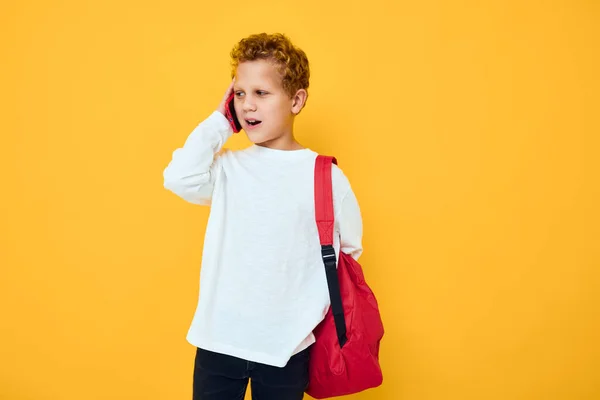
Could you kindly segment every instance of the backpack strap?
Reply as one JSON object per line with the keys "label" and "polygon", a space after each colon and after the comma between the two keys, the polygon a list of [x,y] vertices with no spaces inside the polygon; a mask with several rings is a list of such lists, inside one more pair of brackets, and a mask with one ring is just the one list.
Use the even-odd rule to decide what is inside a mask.
{"label": "backpack strap", "polygon": [[320,239],[322,258],[324,263],[333,315],[340,348],[343,347],[347,340],[346,333],[346,326],[337,271],[337,264],[335,251],[333,246],[334,224],[334,214],[332,184],[332,176],[331,172],[333,163],[337,164],[337,160],[333,157],[319,155],[316,159],[315,168],[314,190],[315,200],[315,215]]}

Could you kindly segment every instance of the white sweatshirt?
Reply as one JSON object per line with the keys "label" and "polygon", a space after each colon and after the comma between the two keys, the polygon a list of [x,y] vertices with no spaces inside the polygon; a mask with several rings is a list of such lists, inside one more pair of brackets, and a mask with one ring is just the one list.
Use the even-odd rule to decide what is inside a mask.
{"label": "white sweatshirt", "polygon": [[[306,348],[315,341],[312,331],[324,317],[330,303],[315,216],[314,195],[314,165],[317,154],[309,149],[287,151],[271,149],[255,145],[239,151],[220,151],[233,132],[226,118],[216,110],[190,133],[183,147],[175,150],[170,163],[164,171],[164,187],[191,203],[211,206],[206,232],[200,275],[199,302],[186,339],[193,345],[208,350],[282,368],[292,355]],[[338,167],[334,166],[332,173],[335,220],[335,236],[334,247],[339,258],[341,233],[341,250],[358,260],[362,250],[362,218],[356,198],[347,179]]]}

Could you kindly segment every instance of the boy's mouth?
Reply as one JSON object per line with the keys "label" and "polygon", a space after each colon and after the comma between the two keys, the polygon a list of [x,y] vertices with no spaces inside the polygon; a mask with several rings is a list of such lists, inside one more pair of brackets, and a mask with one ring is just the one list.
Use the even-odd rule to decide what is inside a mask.
{"label": "boy's mouth", "polygon": [[255,126],[259,125],[262,121],[254,119],[248,119],[250,120],[245,120],[248,125]]}

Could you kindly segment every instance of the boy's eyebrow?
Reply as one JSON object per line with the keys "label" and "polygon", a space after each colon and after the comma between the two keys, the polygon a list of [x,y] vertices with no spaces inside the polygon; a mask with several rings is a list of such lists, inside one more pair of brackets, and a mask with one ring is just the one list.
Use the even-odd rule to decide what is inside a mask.
{"label": "boy's eyebrow", "polygon": [[[263,84],[259,86],[254,86],[253,89],[256,90],[268,90],[268,85],[265,85]],[[234,83],[233,89],[236,90],[244,90],[236,83]]]}

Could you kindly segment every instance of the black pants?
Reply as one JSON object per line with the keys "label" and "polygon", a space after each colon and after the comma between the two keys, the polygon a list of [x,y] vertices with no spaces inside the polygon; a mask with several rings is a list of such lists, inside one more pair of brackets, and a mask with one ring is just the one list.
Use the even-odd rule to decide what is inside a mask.
{"label": "black pants", "polygon": [[291,357],[286,366],[282,368],[275,367],[201,349],[197,349],[195,360],[193,383],[193,400],[243,400],[250,379],[253,400],[298,400],[303,399],[304,391],[308,384],[308,367],[310,351],[310,347]]}

